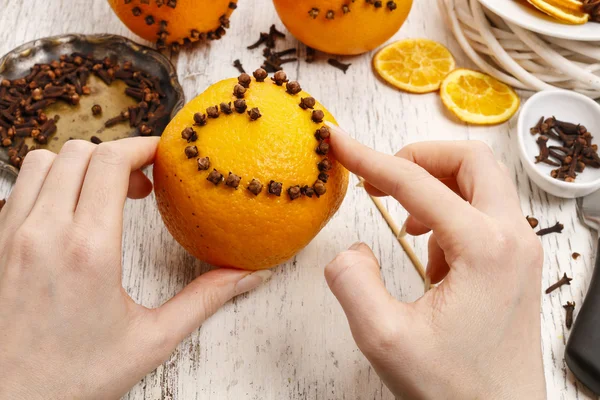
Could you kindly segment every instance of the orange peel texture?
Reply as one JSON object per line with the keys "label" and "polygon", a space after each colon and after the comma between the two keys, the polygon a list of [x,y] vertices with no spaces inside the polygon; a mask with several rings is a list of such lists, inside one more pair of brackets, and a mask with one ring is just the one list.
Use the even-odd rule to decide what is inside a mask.
{"label": "orange peel texture", "polygon": [[[270,77],[259,83],[245,74],[246,91],[240,90],[237,79],[228,79],[214,84],[184,107],[165,129],[158,147],[154,168],[155,193],[159,210],[167,227],[176,240],[195,257],[216,266],[256,270],[270,268],[290,258],[307,245],[327,223],[342,203],[348,184],[348,171],[338,163],[328,150],[328,139],[323,139],[321,132],[325,120],[335,124],[333,116],[320,104],[303,91],[295,81],[277,85]],[[313,109],[299,106],[303,99],[308,99]],[[239,107],[242,99],[246,108]]]}
{"label": "orange peel texture", "polygon": [[327,53],[343,55],[355,55],[369,51],[379,46],[395,34],[401,27],[407,18],[412,6],[412,0],[274,0],[274,5],[282,21],[289,31],[299,40],[308,46]]}
{"label": "orange peel texture", "polygon": [[180,45],[206,40],[213,40],[221,38],[225,33],[225,29],[229,27],[229,17],[237,5],[237,0],[108,0],[111,7],[124,24],[133,32],[145,39],[156,43],[159,49],[164,49],[168,45],[174,50],[178,50]]}

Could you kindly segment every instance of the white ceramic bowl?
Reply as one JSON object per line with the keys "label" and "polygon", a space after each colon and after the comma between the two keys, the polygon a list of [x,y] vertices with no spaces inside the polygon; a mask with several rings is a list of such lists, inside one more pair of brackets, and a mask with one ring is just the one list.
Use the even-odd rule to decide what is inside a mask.
{"label": "white ceramic bowl", "polygon": [[[571,183],[555,179],[550,176],[551,171],[556,168],[543,163],[535,164],[535,158],[539,153],[539,148],[536,142],[537,136],[530,135],[530,128],[536,125],[542,115],[546,118],[553,116],[560,120],[583,124],[595,136],[593,143],[600,143],[600,105],[586,96],[571,91],[561,90],[539,92],[531,97],[522,108],[518,120],[518,133],[517,138],[520,157],[525,168],[531,180],[543,190],[555,196],[565,198],[574,198],[584,196],[600,189],[600,169],[588,167],[583,172],[578,174],[576,181]],[[563,145],[550,139],[549,145]]]}

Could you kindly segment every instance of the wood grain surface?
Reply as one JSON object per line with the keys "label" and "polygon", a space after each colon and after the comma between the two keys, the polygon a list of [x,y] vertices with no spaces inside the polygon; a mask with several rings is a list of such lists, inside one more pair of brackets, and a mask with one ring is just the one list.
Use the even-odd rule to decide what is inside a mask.
{"label": "wood grain surface", "polygon": [[[395,297],[403,301],[413,301],[423,294],[423,284],[378,212],[354,178],[341,210],[311,244],[293,259],[276,269],[271,281],[249,295],[244,295],[227,305],[180,345],[169,360],[132,389],[125,399],[325,399],[388,400],[394,398],[355,346],[341,308],[328,289],[323,276],[323,267],[340,251],[359,240],[371,245],[381,263],[386,286]],[[485,141],[493,148],[498,159],[508,166],[519,191],[524,215],[538,216],[541,226],[553,225],[557,220],[565,224],[564,234],[541,238],[545,251],[544,288],[554,282],[565,272],[574,279],[571,285],[543,297],[542,318],[543,352],[549,398],[554,399],[593,399],[592,394],[576,382],[564,363],[563,354],[568,332],[564,326],[563,304],[569,300],[581,304],[592,273],[595,237],[578,219],[574,201],[554,198],[539,190],[528,178],[518,158],[515,142],[515,121],[496,127],[473,127],[460,123],[447,114],[437,94],[411,95],[398,92],[378,80],[371,71],[371,54],[338,59],[353,64],[346,74],[328,65],[323,54],[312,64],[302,62],[288,66],[288,75],[302,83],[303,88],[325,104],[343,126],[362,142],[380,151],[391,153],[413,141],[475,139]],[[163,225],[152,196],[144,200],[127,202],[123,242],[123,285],[135,300],[149,308],[162,304],[208,267],[189,256],[172,238]],[[103,0],[0,0],[0,53],[4,53],[25,42],[46,36],[68,33],[116,33],[144,42],[126,29]],[[261,50],[245,50],[247,46],[273,23],[284,29],[269,0],[242,0],[231,18],[231,28],[222,40],[181,54],[173,59],[188,100],[218,80],[236,75],[231,62],[238,57],[249,71],[261,64]],[[425,37],[445,43],[456,57],[459,66],[472,67],[446,28],[433,0],[417,0],[406,25],[392,38]],[[417,254],[426,262],[427,238],[411,239]],[[0,198],[7,197],[14,181],[7,175],[0,175]],[[393,201],[385,200],[390,212],[401,223],[407,213]],[[304,55],[304,47],[290,36],[278,45],[279,50],[296,45]],[[572,251],[583,255],[576,261],[571,258]]]}

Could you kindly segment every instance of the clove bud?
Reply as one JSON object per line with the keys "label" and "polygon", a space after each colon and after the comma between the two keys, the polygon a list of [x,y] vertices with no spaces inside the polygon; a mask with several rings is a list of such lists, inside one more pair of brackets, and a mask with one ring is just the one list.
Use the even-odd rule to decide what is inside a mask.
{"label": "clove bud", "polygon": [[320,172],[317,178],[325,183],[327,183],[329,176],[328,174],[324,172]]}
{"label": "clove bud", "polygon": [[247,106],[245,100],[241,99],[239,99],[234,101],[234,107],[237,113],[244,113],[247,108]]}
{"label": "clove bud", "polygon": [[330,161],[326,158],[317,164],[319,171],[325,172],[329,171],[332,167],[332,165]]}
{"label": "clove bud", "polygon": [[317,154],[322,155],[326,155],[329,151],[330,147],[328,143],[324,141],[321,141],[317,147],[316,150]]}
{"label": "clove bud", "polygon": [[573,315],[575,307],[575,302],[569,302],[568,300],[567,304],[563,305],[563,307],[566,311],[566,315],[565,324],[568,330],[572,327],[573,321]]}
{"label": "clove bud", "polygon": [[231,102],[227,103],[223,102],[220,105],[221,112],[222,112],[227,115],[231,114],[233,112],[231,106]]}
{"label": "clove bud", "polygon": [[188,159],[198,156],[199,153],[198,150],[197,146],[187,146],[185,149],[185,154]]}
{"label": "clove bud", "polygon": [[272,78],[271,78],[276,85],[281,86],[286,82],[288,81],[286,73],[283,71],[277,71]]}
{"label": "clove bud", "polygon": [[271,180],[268,186],[268,193],[272,194],[276,196],[280,196],[282,191],[282,183]]}
{"label": "clove bud", "polygon": [[317,196],[320,196],[326,193],[326,190],[325,183],[319,180],[318,180],[313,184],[313,188]]}
{"label": "clove bud", "polygon": [[213,169],[213,171],[208,175],[207,180],[211,182],[215,185],[218,185],[223,179],[223,175],[220,173],[215,169]]}
{"label": "clove bud", "polygon": [[296,81],[291,81],[286,84],[286,91],[290,94],[294,95],[302,91],[300,84]]}
{"label": "clove bud", "polygon": [[196,131],[193,128],[189,127],[188,127],[183,130],[181,135],[183,139],[187,140],[188,144],[190,142],[194,142],[198,139]]}
{"label": "clove bud", "polygon": [[247,188],[249,191],[255,195],[257,195],[261,192],[263,187],[262,183],[258,180],[256,179],[252,179]]}
{"label": "clove bud", "polygon": [[327,126],[323,126],[320,128],[316,130],[315,136],[317,139],[318,140],[324,140],[329,138],[330,136],[330,131],[328,127]]}
{"label": "clove bud", "polygon": [[564,273],[563,277],[558,281],[546,289],[545,293],[548,294],[559,288],[564,285],[569,285],[572,280],[572,278],[570,278]]}
{"label": "clove bud", "polygon": [[230,172],[227,178],[225,183],[226,185],[235,189],[237,189],[240,183],[241,179],[241,177],[237,175]]}
{"label": "clove bud", "polygon": [[320,123],[323,121],[324,116],[324,112],[321,110],[313,110],[311,117],[313,121],[313,122]]}
{"label": "clove bud", "polygon": [[301,195],[301,189],[299,185],[289,187],[287,191],[289,196],[291,200],[294,200],[300,197]]}
{"label": "clove bud", "polygon": [[102,107],[100,105],[96,104],[92,106],[91,110],[93,115],[96,116],[101,114],[102,112]]}
{"label": "clove bud", "polygon": [[211,118],[215,119],[219,117],[219,110],[218,106],[214,105],[216,106],[211,106],[206,109],[206,114],[207,114],[209,118]]}
{"label": "clove bud", "polygon": [[236,84],[234,87],[233,93],[238,99],[242,99],[244,97],[246,90],[246,88],[239,84]]}
{"label": "clove bud", "polygon": [[251,81],[251,77],[247,74],[246,73],[242,73],[238,78],[238,83],[245,88],[249,88]]}
{"label": "clove bud", "polygon": [[199,126],[203,126],[206,125],[207,121],[207,117],[206,114],[203,114],[199,112],[197,113],[195,113],[193,118],[194,118],[195,125]]}
{"label": "clove bud", "polygon": [[308,186],[309,185],[305,185],[301,190],[302,194],[310,198],[312,198],[315,193],[313,188]]}
{"label": "clove bud", "polygon": [[253,108],[247,112],[250,117],[250,121],[254,121],[258,119],[262,116],[258,108],[256,107]]}
{"label": "clove bud", "polygon": [[198,169],[199,171],[208,170],[210,167],[210,162],[209,157],[200,157],[202,158],[198,158],[197,163]]}
{"label": "clove bud", "polygon": [[253,72],[253,76],[254,76],[257,82],[264,82],[268,75],[267,71],[261,68],[259,68]]}
{"label": "clove bud", "polygon": [[300,104],[299,104],[302,109],[313,109],[316,103],[315,99],[312,97],[308,97],[306,98],[301,98]]}

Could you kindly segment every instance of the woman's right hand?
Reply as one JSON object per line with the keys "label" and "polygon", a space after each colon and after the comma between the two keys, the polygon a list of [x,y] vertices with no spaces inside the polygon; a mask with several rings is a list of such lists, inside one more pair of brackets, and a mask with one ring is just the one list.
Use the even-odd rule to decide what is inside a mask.
{"label": "woman's right hand", "polygon": [[395,395],[431,399],[544,399],[546,395],[541,351],[540,320],[540,292],[543,255],[540,243],[521,212],[518,196],[507,172],[495,159],[488,146],[476,141],[419,143],[405,147],[395,156],[381,154],[358,143],[338,128],[332,127],[332,147],[338,160],[350,170],[365,179],[367,192],[376,195],[391,195],[409,211],[408,234],[419,235],[431,231],[427,272],[433,283],[442,282],[414,303],[403,303],[392,297],[383,284],[377,259],[367,245],[358,243],[338,255],[325,269],[327,282],[346,313],[355,341],[382,379]]}

